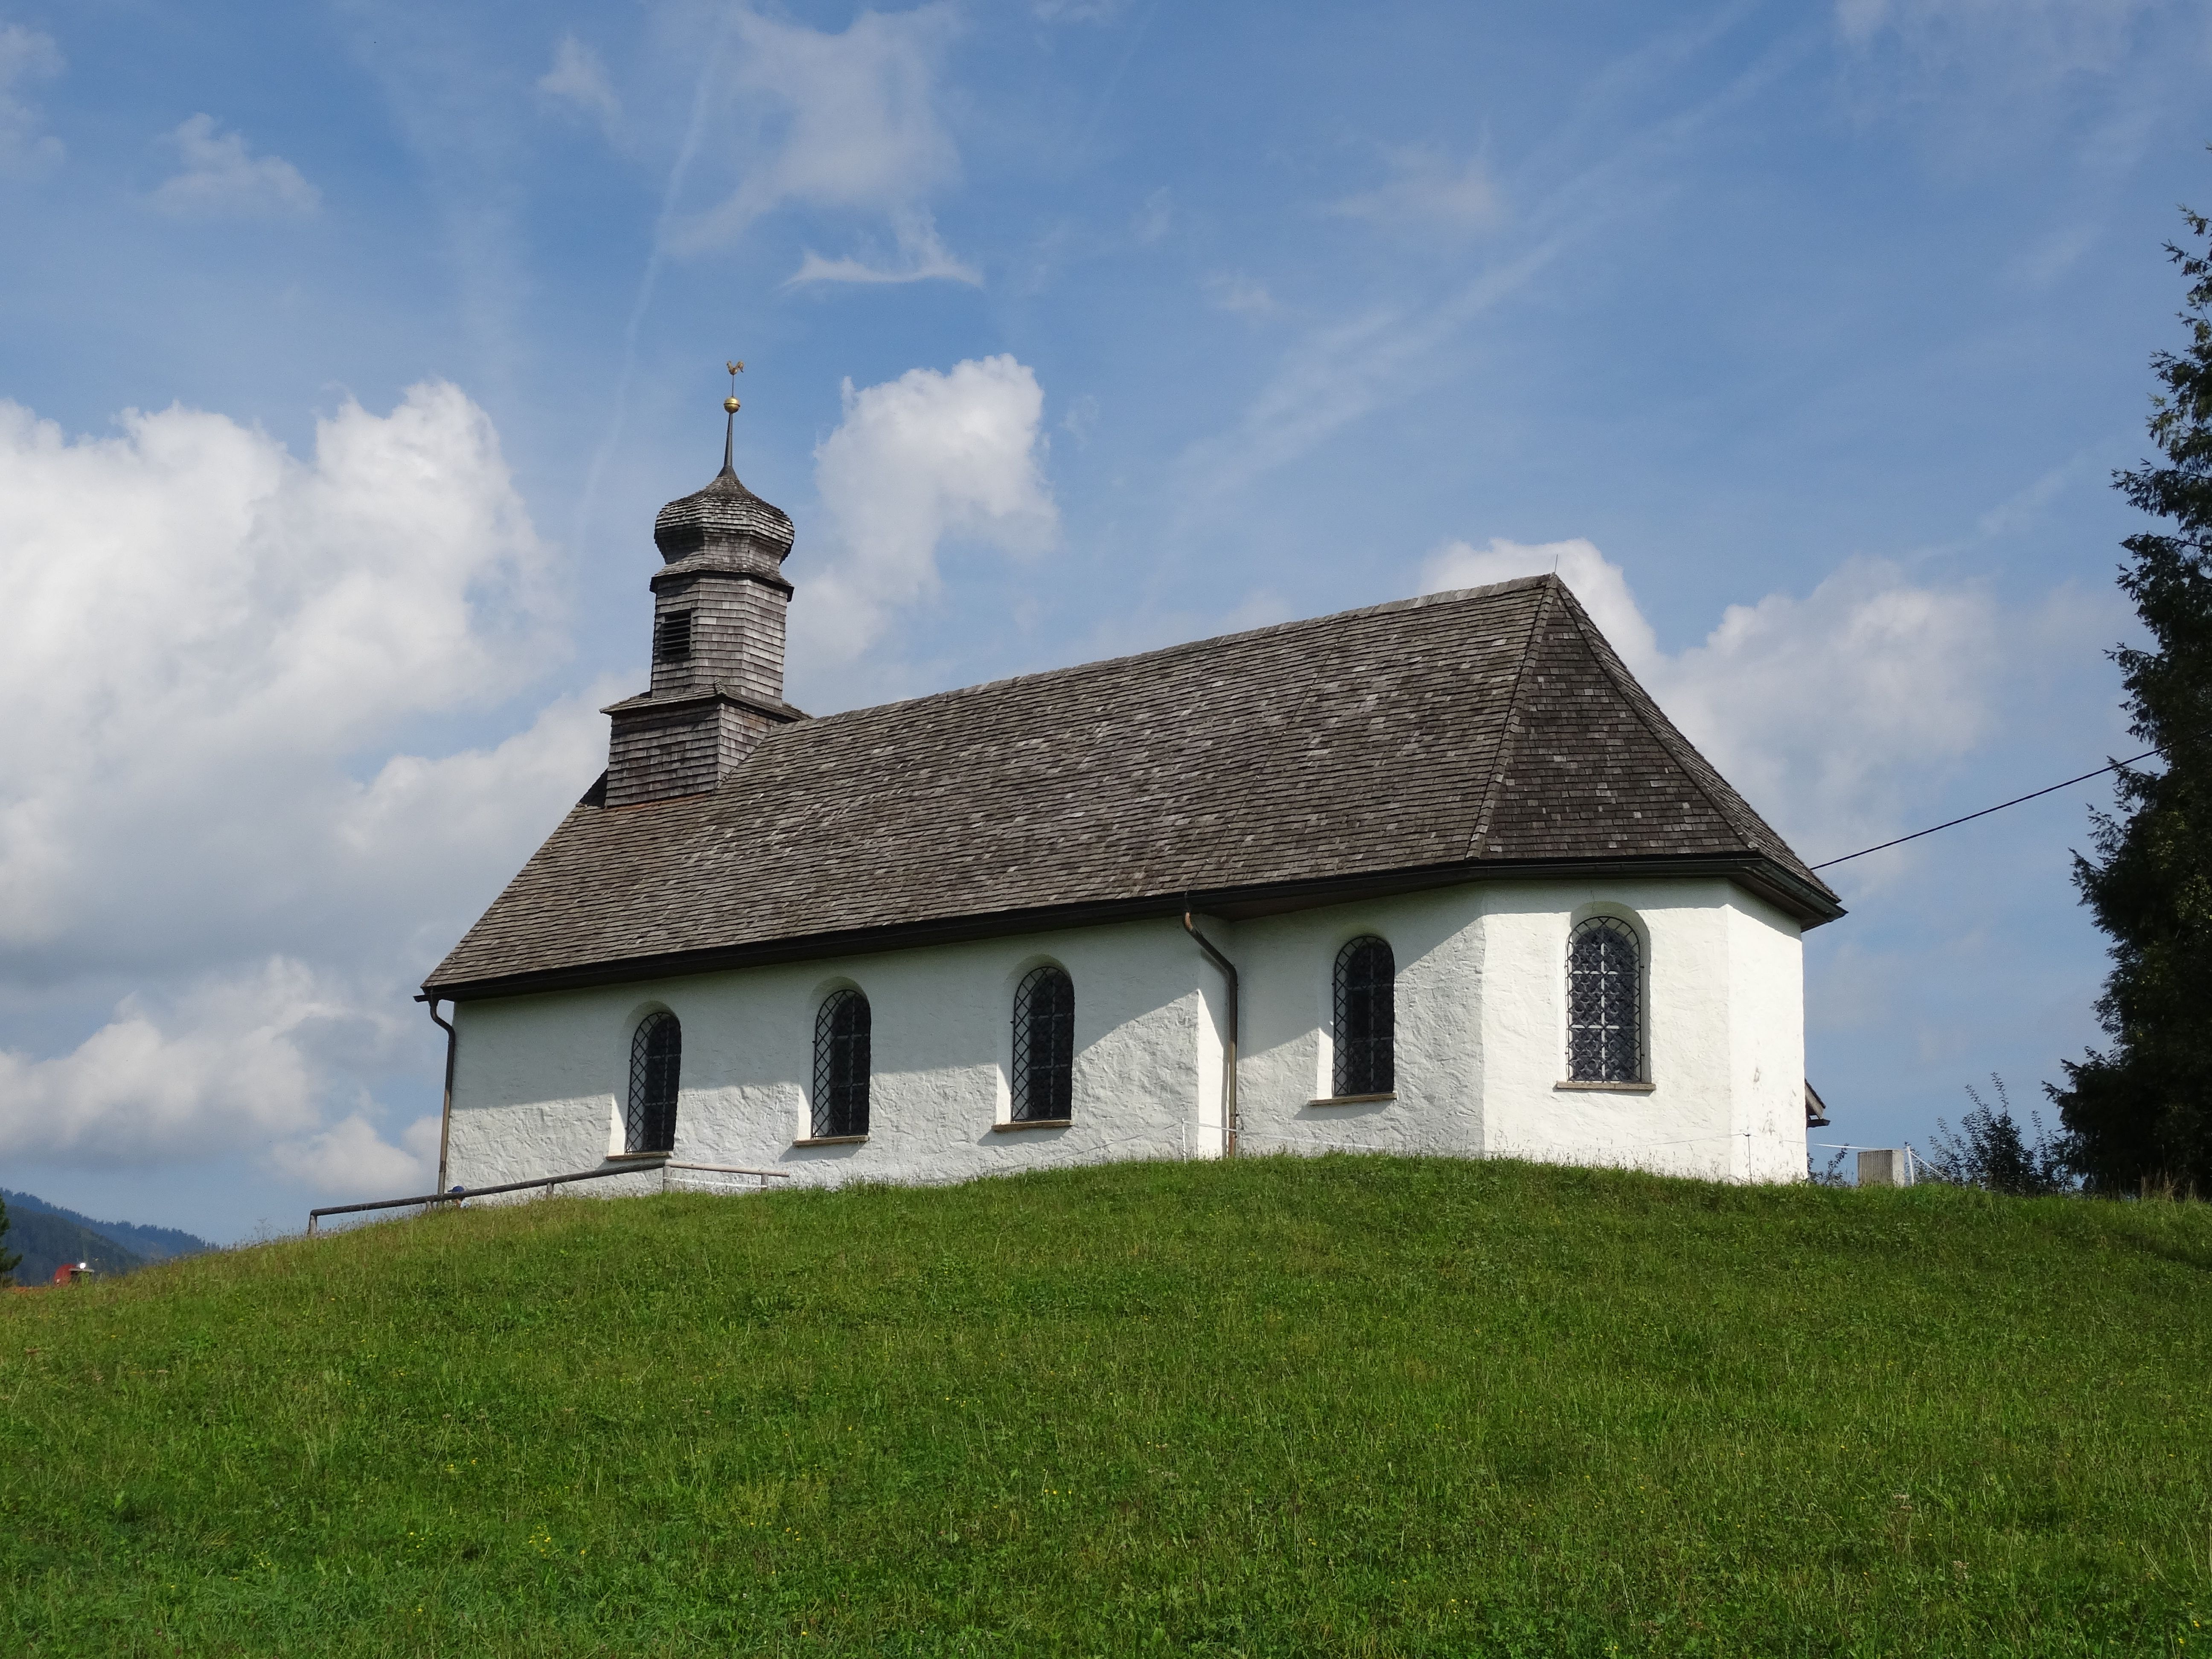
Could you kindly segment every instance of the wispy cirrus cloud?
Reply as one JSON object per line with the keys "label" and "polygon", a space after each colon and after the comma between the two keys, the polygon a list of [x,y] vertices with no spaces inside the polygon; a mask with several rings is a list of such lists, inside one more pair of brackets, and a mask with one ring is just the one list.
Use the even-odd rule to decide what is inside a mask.
{"label": "wispy cirrus cloud", "polygon": [[0,25],[0,175],[28,176],[48,171],[64,160],[64,148],[60,138],[41,131],[44,113],[23,94],[27,83],[59,76],[66,64],[52,36],[18,24]]}
{"label": "wispy cirrus cloud", "polygon": [[1130,221],[1131,234],[1139,246],[1152,246],[1167,236],[1175,223],[1175,206],[1172,188],[1162,186],[1149,192]]}
{"label": "wispy cirrus cloud", "polygon": [[1889,118],[1908,111],[1949,166],[1980,169],[2017,152],[2024,133],[2094,111],[2095,126],[2077,137],[2074,162],[2094,173],[2124,170],[2163,127],[2200,109],[2208,57],[2201,9],[2168,0],[1837,0],[1833,15],[1845,100],[1862,118]]}
{"label": "wispy cirrus cloud", "polygon": [[876,264],[849,255],[830,260],[809,248],[799,270],[785,281],[786,288],[814,283],[901,283],[941,278],[980,286],[983,278],[975,269],[952,255],[944,244],[931,216],[919,210],[902,210],[891,215],[896,251],[891,261]]}
{"label": "wispy cirrus cloud", "polygon": [[1310,451],[1330,435],[1446,372],[1445,348],[1473,319],[1494,309],[1535,278],[1561,252],[1558,241],[1536,243],[1495,265],[1439,303],[1412,311],[1386,306],[1323,323],[1305,332],[1229,428],[1190,444],[1178,461],[1192,501],[1216,502]]}
{"label": "wispy cirrus cloud", "polygon": [[957,11],[943,0],[900,14],[863,13],[843,32],[831,34],[739,9],[731,18],[735,40],[726,108],[743,123],[728,156],[739,178],[714,206],[672,226],[669,241],[679,252],[697,252],[728,242],[768,213],[789,206],[847,214],[882,224],[894,244],[890,260],[809,252],[789,282],[883,283],[936,279],[976,283],[975,270],[946,249],[935,226],[930,199],[959,178],[959,153],[939,113],[941,58],[961,26]]}
{"label": "wispy cirrus cloud", "polygon": [[1332,213],[1393,230],[1438,230],[1460,235],[1496,224],[1502,212],[1498,190],[1484,160],[1477,155],[1460,161],[1431,146],[1409,146],[1385,150],[1389,177],[1376,187],[1338,199],[1329,207]]}
{"label": "wispy cirrus cloud", "polygon": [[1201,284],[1210,303],[1218,310],[1256,319],[1275,315],[1283,308],[1263,283],[1241,274],[1224,272],[1207,276]]}
{"label": "wispy cirrus cloud", "polygon": [[[1478,320],[1490,317],[1561,260],[1581,255],[1626,214],[1647,211],[1657,198],[1653,181],[1706,130],[1760,96],[1814,49],[1809,31],[1800,30],[1770,46],[1706,95],[1644,123],[1583,166],[1566,167],[1565,151],[1547,166],[1558,180],[1547,190],[1531,191],[1472,276],[1454,276],[1445,290],[1423,296],[1416,290],[1318,319],[1292,343],[1232,422],[1188,446],[1179,463],[1192,507],[1204,512],[1381,408],[1400,402],[1451,373],[1451,350]],[[1488,210],[1478,161],[1455,163],[1433,151],[1402,153],[1399,176],[1382,189],[1400,194],[1363,204],[1360,210],[1443,213],[1443,222],[1465,231]],[[1669,63],[1710,48],[1716,27],[1708,20],[1633,54],[1604,77],[1613,92],[1664,77]]]}
{"label": "wispy cirrus cloud", "polygon": [[535,84],[539,94],[549,100],[592,120],[611,139],[620,130],[623,107],[599,54],[572,33],[564,33],[556,43],[553,63]]}
{"label": "wispy cirrus cloud", "polygon": [[2112,68],[2128,53],[2136,22],[2157,7],[2157,0],[1836,0],[1836,26],[1848,45],[1863,50],[1887,41],[1935,60],[2002,60],[2014,70],[2041,76]]}

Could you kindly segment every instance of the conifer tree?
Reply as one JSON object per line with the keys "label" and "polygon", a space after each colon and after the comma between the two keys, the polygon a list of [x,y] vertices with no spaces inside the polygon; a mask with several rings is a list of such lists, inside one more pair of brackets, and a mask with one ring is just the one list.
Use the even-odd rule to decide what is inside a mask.
{"label": "conifer tree", "polygon": [[10,1225],[3,1200],[0,1201],[0,1287],[5,1287],[13,1283],[13,1271],[21,1260],[20,1255],[11,1254],[5,1249],[5,1237]]}
{"label": "conifer tree", "polygon": [[2118,577],[2150,638],[2149,649],[2118,648],[2132,734],[2163,757],[2158,770],[2123,769],[2118,777],[2117,812],[2094,814],[2094,858],[2075,857],[2075,882],[2111,943],[2112,969],[2096,1011],[2112,1045],[2066,1065],[2067,1085],[2050,1089],[2069,1137],[2069,1162],[2098,1191],[2131,1192],[2145,1182],[2180,1186],[2212,1197],[2212,219],[2183,210],[2195,246],[2167,246],[2186,283],[2186,348],[2151,358],[2158,384],[2148,429],[2162,459],[2115,475],[2115,488],[2160,524],[2122,543],[2130,556]]}

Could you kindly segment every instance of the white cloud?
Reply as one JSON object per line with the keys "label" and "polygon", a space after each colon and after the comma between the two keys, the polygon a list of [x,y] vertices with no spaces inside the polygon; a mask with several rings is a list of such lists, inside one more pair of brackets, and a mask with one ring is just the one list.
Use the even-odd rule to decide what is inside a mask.
{"label": "white cloud", "polygon": [[472,749],[435,758],[400,753],[386,761],[368,783],[353,789],[331,822],[337,843],[349,857],[374,860],[411,837],[418,847],[457,850],[488,840],[508,839],[514,832],[507,801],[519,792],[540,803],[580,794],[606,760],[607,725],[601,708],[638,689],[627,677],[611,676],[572,696],[556,700],[540,711],[530,726],[489,749]]}
{"label": "white cloud", "polygon": [[1458,161],[1431,148],[1414,145],[1385,152],[1393,176],[1376,189],[1345,198],[1332,204],[1332,212],[1392,228],[1437,228],[1462,233],[1491,226],[1499,216],[1498,194],[1480,156]]}
{"label": "white cloud", "polygon": [[116,938],[163,931],[124,922],[128,908],[153,896],[118,872],[220,868],[250,892],[269,884],[260,861],[273,842],[323,842],[353,791],[341,763],[410,717],[492,701],[536,677],[547,648],[540,588],[548,559],[513,490],[488,417],[452,386],[425,385],[385,417],[349,403],[319,425],[315,460],[302,465],[272,440],[219,416],[180,409],[125,417],[123,437],[71,441],[18,406],[0,401],[0,694],[16,714],[0,732],[0,952],[112,926]]}
{"label": "white cloud", "polygon": [[537,82],[537,89],[548,98],[560,100],[593,119],[605,131],[611,134],[621,122],[622,107],[598,54],[571,34],[564,34],[557,43],[551,68]]}
{"label": "white cloud", "polygon": [[789,204],[879,216],[888,221],[901,257],[893,266],[809,253],[792,282],[977,280],[973,270],[943,248],[927,208],[932,193],[957,179],[959,155],[938,112],[938,64],[958,25],[957,13],[945,0],[899,14],[861,13],[842,33],[830,34],[763,16],[746,7],[732,15],[739,50],[728,91],[733,106],[751,125],[738,148],[738,182],[717,206],[678,228],[670,240],[679,249],[694,251],[726,242],[769,211]]}
{"label": "white cloud", "polygon": [[1605,559],[1595,545],[1583,538],[1531,545],[1496,538],[1480,550],[1464,541],[1448,542],[1434,550],[1424,564],[1419,581],[1422,592],[1481,586],[1534,574],[1557,574],[1566,584],[1630,669],[1641,677],[1661,662],[1654,633],[1631,592],[1622,569]]}
{"label": "white cloud", "polygon": [[1904,810],[1925,785],[1992,732],[2000,686],[2000,619],[1995,602],[1979,587],[1915,586],[1886,561],[1852,560],[1802,599],[1779,593],[1729,608],[1703,643],[1672,655],[1662,653],[1621,571],[1586,539],[1534,545],[1495,540],[1481,550],[1459,541],[1437,549],[1423,568],[1424,592],[1471,586],[1556,569],[1631,669],[1702,752],[1808,859],[1839,854],[1899,831]]}
{"label": "white cloud", "polygon": [[124,416],[118,436],[73,440],[17,405],[0,401],[0,697],[12,714],[0,727],[0,982],[138,986],[103,1029],[71,1052],[0,1060],[0,1149],[100,1163],[269,1144],[319,1133],[337,1097],[361,1111],[362,1079],[387,1074],[421,1032],[406,993],[604,763],[603,687],[550,705],[522,730],[489,747],[406,753],[422,720],[497,703],[536,680],[564,649],[550,611],[551,560],[514,493],[490,421],[454,386],[428,383],[381,416],[348,402],[319,424],[310,459],[222,416],[179,408]]}
{"label": "white cloud", "polygon": [[386,1142],[367,1117],[355,1112],[315,1136],[276,1144],[268,1160],[277,1171],[324,1194],[343,1198],[416,1195],[430,1191],[436,1176],[440,1120],[436,1114],[416,1118],[403,1132],[399,1146]]}
{"label": "white cloud", "polygon": [[125,1000],[112,1019],[69,1054],[43,1060],[0,1050],[0,1152],[16,1158],[41,1158],[126,1164],[151,1163],[308,1129],[315,1124],[315,1080],[301,1039],[301,1028],[313,1020],[347,1018],[346,1010],[321,995],[313,974],[301,963],[278,959],[254,976],[205,984],[159,1018],[137,996]]}
{"label": "white cloud", "polygon": [[1210,302],[1218,308],[1233,313],[1255,318],[1274,315],[1281,308],[1266,287],[1252,278],[1231,273],[1218,273],[1206,278],[1202,285]]}
{"label": "white cloud", "polygon": [[319,208],[320,194],[290,162],[278,156],[252,156],[241,134],[218,132],[213,117],[198,112],[180,124],[163,141],[178,150],[184,170],[156,187],[150,199],[156,210],[178,217],[269,217],[311,215]]}
{"label": "white cloud", "polygon": [[947,539],[968,538],[1019,556],[1048,549],[1058,534],[1057,511],[1042,468],[1043,395],[1032,370],[1008,355],[960,362],[948,373],[917,368],[893,381],[857,391],[846,382],[842,423],[816,450],[817,480],[829,532],[826,564],[800,590],[792,614],[796,654],[830,663],[850,663],[884,633],[894,609],[928,599],[938,590],[938,550]]}
{"label": "white cloud", "polygon": [[19,88],[28,81],[53,78],[62,71],[65,62],[52,36],[12,23],[0,27],[0,175],[30,176],[49,170],[64,158],[64,146],[58,137],[40,132],[41,112],[22,96]]}

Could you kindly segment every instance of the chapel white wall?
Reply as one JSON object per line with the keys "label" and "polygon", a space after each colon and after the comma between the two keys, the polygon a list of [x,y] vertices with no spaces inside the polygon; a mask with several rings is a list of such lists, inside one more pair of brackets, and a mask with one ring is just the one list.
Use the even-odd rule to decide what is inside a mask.
{"label": "chapel white wall", "polygon": [[[460,1005],[450,1179],[472,1186],[592,1167],[619,1149],[631,1031],[647,1012],[665,1007],[683,1022],[684,1049],[675,1158],[786,1171],[795,1182],[934,1181],[1117,1158],[1215,1156],[1222,1148],[1222,976],[1172,918]],[[1242,985],[1239,1101],[1243,1152],[1360,1150],[1515,1156],[1740,1180],[1803,1177],[1802,955],[1795,921],[1717,878],[1480,884],[1202,927],[1238,966]],[[1626,919],[1645,943],[1648,1093],[1565,1087],[1565,951],[1573,922],[1599,912]],[[1066,967],[1076,984],[1075,1121],[1069,1128],[994,1132],[1010,1115],[1011,1004],[1020,975],[1046,959]],[[1390,1101],[1327,1104],[1331,1089],[1334,961],[1344,942],[1369,932],[1390,940],[1396,964],[1397,1088]],[[824,994],[844,984],[866,991],[873,1016],[871,1136],[861,1146],[807,1147],[815,1012]],[[627,1178],[575,1190],[627,1188]]]}
{"label": "chapel white wall", "polygon": [[[1133,923],[460,1004],[449,1179],[472,1187],[594,1167],[621,1148],[631,1034],[647,1012],[665,1008],[682,1022],[683,1049],[674,1159],[782,1171],[796,1182],[951,1181],[1018,1170],[1127,1158],[1215,1155],[1220,1149],[1222,996],[1216,972],[1175,921]],[[1066,968],[1076,985],[1075,1122],[1066,1129],[994,1130],[1011,1117],[1011,1001],[1022,975],[1048,959]],[[815,1018],[823,997],[840,986],[856,986],[870,999],[872,1057],[869,1136],[863,1145],[809,1147]],[[585,1191],[630,1187],[621,1178]]]}

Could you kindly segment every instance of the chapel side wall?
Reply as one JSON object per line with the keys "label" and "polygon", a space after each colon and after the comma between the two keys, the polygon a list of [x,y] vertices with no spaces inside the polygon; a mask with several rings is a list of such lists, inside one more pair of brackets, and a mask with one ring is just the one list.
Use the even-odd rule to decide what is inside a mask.
{"label": "chapel side wall", "polygon": [[1733,1056],[1732,1076],[1740,1094],[1739,1121],[1747,1133],[1747,1179],[1765,1182],[1802,1181],[1808,1176],[1808,1142],[1804,1109],[1805,1049],[1802,930],[1796,920],[1741,890],[1733,893],[1729,915]]}
{"label": "chapel side wall", "polygon": [[[679,1161],[776,1170],[809,1185],[863,1179],[920,1182],[1115,1159],[1212,1155],[1218,1148],[1220,1050],[1218,975],[1172,921],[1120,925],[465,1005],[457,1060],[451,1179],[471,1186],[594,1167],[618,1149],[631,1032],[647,1011],[665,1007],[680,1019],[684,1042],[675,1157]],[[1011,1112],[1012,997],[1023,973],[1048,959],[1066,967],[1076,987],[1075,1117],[1067,1129],[994,1130]],[[807,1147],[815,1018],[823,996],[847,984],[866,992],[872,1012],[871,1133],[864,1145]],[[630,1186],[617,1179],[579,1191]],[[678,1184],[713,1184],[679,1172]]]}
{"label": "chapel side wall", "polygon": [[[535,996],[462,1002],[456,1006],[453,1109],[448,1133],[448,1184],[478,1187],[595,1168],[603,1162],[616,1129],[611,1105],[627,1073],[629,1026],[625,1010],[643,1004],[634,994],[593,991],[550,992]],[[640,1175],[592,1182],[589,1189],[605,1196],[659,1188],[659,1177]]]}
{"label": "chapel side wall", "polygon": [[[1337,1150],[1428,1153],[1476,1153],[1482,1146],[1483,1056],[1478,1011],[1483,994],[1481,917],[1487,889],[1469,884],[1259,919],[1238,925],[1235,952],[1243,988],[1240,1109],[1243,1151],[1256,1153]],[[1322,1103],[1334,1095],[1334,963],[1345,944],[1368,933],[1389,942],[1395,968],[1395,1091],[1392,1100],[1336,1105]]]}
{"label": "chapel side wall", "polygon": [[[620,1141],[630,1031],[649,1009],[665,1006],[683,1021],[684,1048],[676,1156],[681,1160],[781,1170],[804,1182],[952,1180],[1013,1170],[1136,1158],[1217,1156],[1221,1148],[1221,1058],[1226,997],[1220,974],[1174,920],[1164,920],[460,1006],[451,1179],[472,1186],[595,1167]],[[1242,989],[1240,1101],[1244,1152],[1382,1150],[1609,1164],[1720,1179],[1794,1180],[1803,1177],[1802,952],[1795,922],[1719,879],[1479,884],[1200,928],[1238,965]],[[1649,1093],[1565,1088],[1565,946],[1572,923],[1597,910],[1629,919],[1644,940]],[[1010,1115],[1011,1001],[1021,973],[1047,959],[1067,967],[1077,985],[1076,1122],[1067,1130],[992,1131]],[[1397,969],[1397,1092],[1391,1101],[1331,1106],[1334,959],[1345,941],[1367,932],[1390,940]],[[807,1131],[815,1012],[828,990],[848,983],[868,993],[873,1015],[872,1134],[865,1146],[797,1147]],[[634,1183],[617,1180],[577,1190],[609,1192]]]}
{"label": "chapel side wall", "polygon": [[[1486,1060],[1484,1150],[1492,1155],[1619,1166],[1715,1179],[1743,1179],[1747,1172],[1731,1000],[1736,989],[1730,951],[1736,941],[1737,889],[1718,879],[1533,883],[1494,888],[1480,926],[1486,936],[1482,1036]],[[1571,927],[1594,913],[1628,920],[1642,941],[1647,1092],[1557,1086],[1567,1079],[1566,951]]]}

